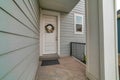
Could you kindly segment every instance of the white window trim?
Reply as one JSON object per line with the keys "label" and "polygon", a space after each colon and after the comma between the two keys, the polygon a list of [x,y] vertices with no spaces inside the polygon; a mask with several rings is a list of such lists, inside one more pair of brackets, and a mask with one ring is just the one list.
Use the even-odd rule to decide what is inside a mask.
{"label": "white window trim", "polygon": [[[83,15],[75,13],[74,14],[74,34],[83,34],[84,27],[83,22]],[[81,16],[82,18],[82,32],[76,32],[76,16]]]}

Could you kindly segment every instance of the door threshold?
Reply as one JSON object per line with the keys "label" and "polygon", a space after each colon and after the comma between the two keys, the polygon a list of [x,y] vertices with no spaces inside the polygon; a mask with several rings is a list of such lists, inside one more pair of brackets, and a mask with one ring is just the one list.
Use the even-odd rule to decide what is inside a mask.
{"label": "door threshold", "polygon": [[42,54],[44,55],[40,56],[40,60],[55,60],[60,58],[58,54]]}

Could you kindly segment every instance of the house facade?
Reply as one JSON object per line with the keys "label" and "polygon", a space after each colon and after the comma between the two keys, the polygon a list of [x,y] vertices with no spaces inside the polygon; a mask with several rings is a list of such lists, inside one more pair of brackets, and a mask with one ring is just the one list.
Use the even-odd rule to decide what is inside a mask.
{"label": "house facade", "polygon": [[[39,56],[43,54],[40,53],[53,53],[58,51],[59,55],[68,56],[69,54],[69,42],[73,41],[75,42],[79,42],[77,39],[78,37],[80,41],[82,44],[85,41],[87,45],[86,49],[87,53],[86,76],[91,80],[119,80],[118,71],[118,64],[117,31],[116,27],[115,6],[115,1],[113,0],[86,0],[86,2],[83,0],[49,0],[0,0],[0,80],[35,80],[37,69],[39,65]],[[85,8],[85,4],[86,6],[86,22],[85,20],[85,10],[81,10]],[[78,22],[76,21],[82,18],[83,16],[83,21],[79,21]],[[52,42],[56,45],[50,44],[48,43]],[[43,28],[46,26],[49,29],[45,29]],[[49,22],[51,22],[49,25],[45,25]],[[76,23],[76,27],[73,26],[75,25],[74,20]],[[55,46],[53,47],[49,47],[49,45]],[[46,34],[45,35],[46,31],[50,32]],[[85,28],[82,28],[82,22],[83,22],[83,27]],[[48,35],[52,37],[53,38],[49,38]],[[78,16],[78,18],[76,17],[72,17],[74,16]],[[85,33],[88,33],[86,34],[86,39],[85,37]],[[71,35],[75,37],[71,38]],[[78,5],[75,7],[76,3]],[[47,30],[52,29],[52,31],[50,30],[51,31]],[[56,50],[56,46],[57,44],[57,48]],[[55,34],[50,33],[52,32]],[[55,26],[58,25],[57,27]]]}
{"label": "house facade", "polygon": [[[43,52],[43,54],[51,54],[58,53],[59,56],[70,56],[70,43],[73,42],[86,43],[86,27],[85,22],[86,24],[85,19],[85,0],[82,0],[77,3],[77,4],[71,11],[66,13],[66,12],[57,11],[47,10],[43,8],[41,8],[41,27],[40,25],[41,30],[40,37],[41,39],[40,46],[42,46],[42,49],[39,50],[41,51],[40,56]],[[51,25],[55,26],[55,34],[54,32],[52,33],[47,33],[45,29],[45,26],[48,24],[53,24]],[[79,30],[80,27],[82,29],[77,31],[77,26]],[[52,17],[55,18],[56,16],[56,20],[52,19]],[[44,21],[47,21],[49,22],[46,22],[44,25]],[[78,25],[78,26],[75,25],[79,24]],[[51,22],[50,20],[51,18]],[[46,52],[45,50],[46,48]],[[45,19],[46,18],[48,19]]]}

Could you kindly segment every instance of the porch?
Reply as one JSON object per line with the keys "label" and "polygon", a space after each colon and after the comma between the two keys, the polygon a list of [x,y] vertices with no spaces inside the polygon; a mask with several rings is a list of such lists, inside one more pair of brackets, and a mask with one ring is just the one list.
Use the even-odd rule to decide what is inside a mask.
{"label": "porch", "polygon": [[[65,58],[59,59],[60,65],[48,66],[39,68],[39,76],[38,80],[42,80],[51,78],[57,79],[62,78],[63,80],[70,79],[78,80],[83,79],[83,80],[87,77],[91,80],[119,80],[118,71],[118,64],[117,41],[117,31],[116,27],[115,6],[115,0],[0,0],[0,80],[35,80],[36,72],[39,65],[39,56],[42,56],[43,54],[56,52],[57,54]],[[64,57],[69,55],[69,51],[68,43],[73,41],[74,42],[78,42],[81,40],[82,43],[86,43],[87,63],[85,67],[80,63],[76,61],[70,57]],[[46,32],[45,26],[47,25],[48,28],[53,29],[52,32],[54,33],[51,38],[43,36],[48,33],[49,36],[50,32]],[[71,11],[79,1],[84,2],[83,5],[80,4],[81,7],[77,7],[71,13]],[[83,23],[82,18],[86,24],[82,25]],[[86,29],[81,28],[86,25]],[[54,43],[51,43],[46,45],[49,41]],[[60,19],[61,21],[62,25],[60,25]],[[51,24],[47,23],[51,21]],[[76,15],[75,20],[73,19]],[[62,17],[60,18],[60,14]],[[61,33],[60,35],[60,31],[62,31]],[[48,12],[45,11],[50,11]],[[85,15],[80,15],[83,14]],[[51,26],[52,23],[52,28]],[[86,73],[86,77],[85,76]]]}
{"label": "porch", "polygon": [[40,66],[39,64],[39,69],[37,77],[38,79],[36,80],[86,80],[87,79],[86,76],[86,68],[85,64],[84,64],[76,59],[72,57],[64,57],[59,59],[60,64],[54,65],[44,66]]}

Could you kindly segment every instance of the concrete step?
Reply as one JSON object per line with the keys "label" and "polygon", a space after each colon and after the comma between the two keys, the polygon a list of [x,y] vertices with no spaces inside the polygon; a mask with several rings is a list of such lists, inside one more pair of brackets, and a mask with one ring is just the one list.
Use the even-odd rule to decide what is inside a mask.
{"label": "concrete step", "polygon": [[45,54],[42,56],[40,56],[40,61],[43,60],[55,60],[60,58],[58,54]]}

